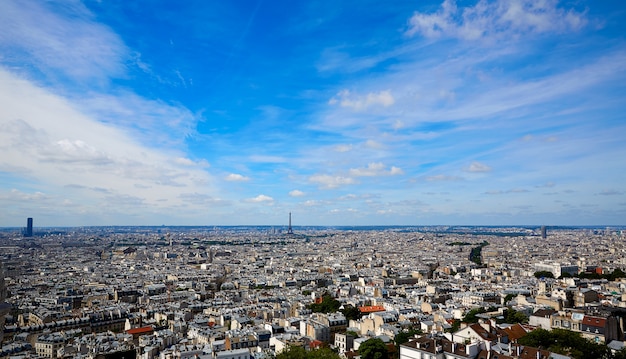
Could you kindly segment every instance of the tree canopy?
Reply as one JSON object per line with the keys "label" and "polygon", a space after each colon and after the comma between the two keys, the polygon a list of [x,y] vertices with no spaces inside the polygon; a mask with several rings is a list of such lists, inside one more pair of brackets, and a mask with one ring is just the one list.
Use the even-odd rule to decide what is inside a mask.
{"label": "tree canopy", "polygon": [[487,313],[488,312],[496,310],[496,308],[495,307],[491,307],[487,309],[486,309],[484,307],[472,309],[468,312],[466,314],[463,318],[462,321],[466,323],[477,323],[479,318],[478,319],[477,314]]}
{"label": "tree canopy", "polygon": [[533,273],[536,278],[554,278],[554,274],[552,272],[548,271],[537,271]]}
{"label": "tree canopy", "polygon": [[389,359],[389,355],[387,347],[381,339],[377,338],[373,338],[367,340],[360,345],[358,352],[362,359]]}
{"label": "tree canopy", "polygon": [[339,355],[328,348],[321,348],[309,351],[306,351],[303,347],[297,346],[289,346],[287,349],[276,355],[276,359],[340,359]]}
{"label": "tree canopy", "polygon": [[314,312],[329,313],[333,313],[338,311],[342,303],[332,297],[327,293],[322,296],[322,303],[312,303],[307,307]]}
{"label": "tree canopy", "polygon": [[509,309],[504,310],[502,322],[505,323],[511,324],[520,323],[528,323],[529,319],[527,315],[522,312],[517,311],[511,308],[507,308]]}
{"label": "tree canopy", "polygon": [[550,331],[543,329],[536,329],[518,340],[519,344],[535,347],[541,347],[558,354],[568,355],[575,359],[595,358],[600,359],[609,358],[613,357],[607,346],[594,343],[582,337],[580,333],[562,329],[554,329]]}
{"label": "tree canopy", "polygon": [[414,337],[417,334],[422,334],[422,330],[418,329],[411,329],[407,331],[401,331],[397,334],[395,335],[394,340],[397,347],[399,348],[400,345],[408,342],[410,338]]}
{"label": "tree canopy", "polygon": [[358,308],[352,305],[345,305],[344,307],[341,311],[344,315],[348,321],[351,320],[357,320],[361,318],[362,314]]}

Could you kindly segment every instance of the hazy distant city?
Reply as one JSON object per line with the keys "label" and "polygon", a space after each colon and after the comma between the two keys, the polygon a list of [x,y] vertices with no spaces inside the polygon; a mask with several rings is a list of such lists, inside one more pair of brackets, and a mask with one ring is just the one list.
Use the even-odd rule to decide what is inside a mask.
{"label": "hazy distant city", "polygon": [[[531,358],[517,352],[532,352],[532,358],[558,358],[577,357],[519,343],[534,329],[569,329],[610,352],[620,353],[624,340],[624,314],[626,310],[626,278],[609,276],[626,268],[625,226],[603,228],[452,226],[306,227],[302,226],[194,226],[43,228],[6,228],[0,231],[0,250],[4,273],[2,314],[5,318],[2,358],[94,358],[98,357],[177,358],[271,358],[295,346],[314,351],[321,346],[330,348],[343,358],[358,356],[360,345],[371,339],[379,339],[391,347],[389,354],[401,359],[432,358]],[[330,301],[339,303],[331,311],[319,309]]]}

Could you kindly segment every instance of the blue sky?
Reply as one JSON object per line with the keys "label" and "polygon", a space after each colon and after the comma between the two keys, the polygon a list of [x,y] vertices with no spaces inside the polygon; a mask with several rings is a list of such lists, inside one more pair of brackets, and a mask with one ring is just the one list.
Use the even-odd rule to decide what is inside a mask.
{"label": "blue sky", "polygon": [[426,225],[433,224],[518,225],[626,225],[626,7],[622,1],[487,0],[477,1],[184,1],[48,1],[7,0],[0,3],[0,226],[24,226],[26,217],[34,217],[38,226],[125,225],[176,225],[286,224],[290,211],[295,225]]}

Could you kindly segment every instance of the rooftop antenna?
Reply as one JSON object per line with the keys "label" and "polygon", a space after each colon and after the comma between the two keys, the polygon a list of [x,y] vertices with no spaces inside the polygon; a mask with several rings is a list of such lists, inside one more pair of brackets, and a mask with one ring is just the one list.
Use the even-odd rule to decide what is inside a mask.
{"label": "rooftop antenna", "polygon": [[287,233],[289,234],[293,234],[293,232],[291,220],[291,212],[289,212],[289,222],[288,229]]}

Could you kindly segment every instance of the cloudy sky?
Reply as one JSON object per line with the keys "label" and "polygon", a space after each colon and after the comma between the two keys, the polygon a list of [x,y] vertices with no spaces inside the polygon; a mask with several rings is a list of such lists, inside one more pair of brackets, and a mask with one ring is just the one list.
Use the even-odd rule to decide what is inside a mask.
{"label": "cloudy sky", "polygon": [[626,6],[623,1],[557,0],[271,1],[49,1],[3,0],[0,4],[0,226],[23,227],[27,217],[35,217],[35,226],[286,224],[290,211],[295,225],[427,225],[431,224],[626,225]]}

